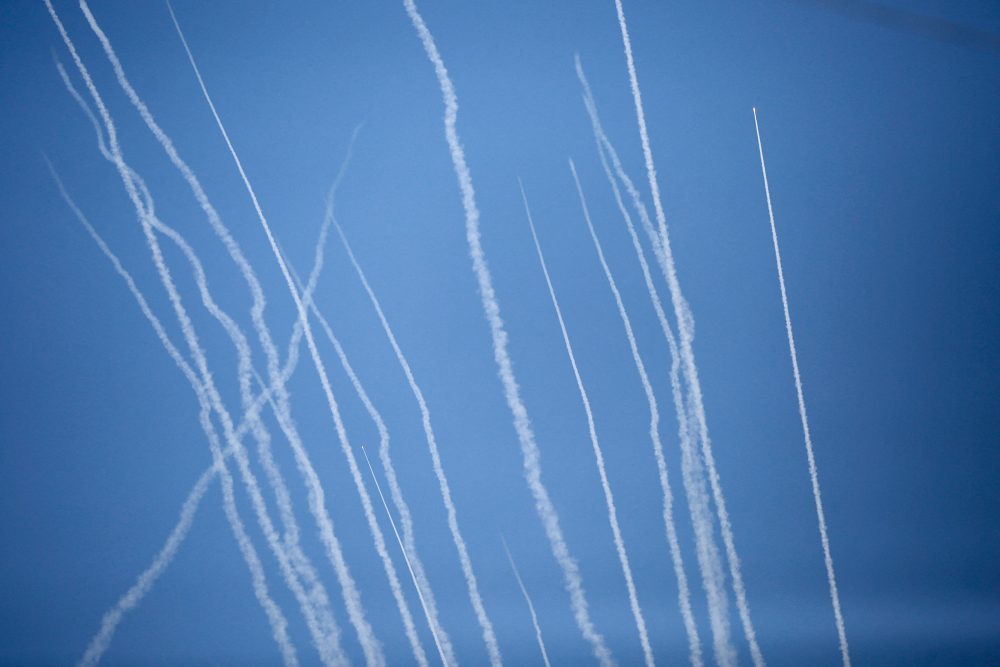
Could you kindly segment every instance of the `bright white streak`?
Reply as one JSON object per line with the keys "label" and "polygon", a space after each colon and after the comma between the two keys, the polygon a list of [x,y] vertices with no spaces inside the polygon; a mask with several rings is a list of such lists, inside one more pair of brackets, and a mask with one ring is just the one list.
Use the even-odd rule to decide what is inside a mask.
{"label": "bright white streak", "polygon": [[649,184],[661,238],[662,250],[667,268],[665,272],[672,299],[679,330],[684,372],[698,425],[703,457],[708,474],[727,557],[733,589],[744,633],[747,640],[754,666],[762,667],[765,662],[756,638],[732,528],[722,491],[720,477],[716,467],[709,437],[702,393],[692,346],[693,336],[692,318],[683,299],[670,246],[665,217],[655,170],[631,45],[621,0],[614,0],[623,41],[632,93]]}
{"label": "bright white streak", "polygon": [[[673,331],[669,324],[631,217],[622,199],[621,192],[608,164],[608,155],[612,160],[618,176],[625,184],[656,248],[656,237],[638,193],[625,173],[615,150],[604,133],[589,84],[584,74],[580,58],[575,57],[576,70],[583,89],[585,106],[590,117],[601,164],[627,228],[642,271],[647,290],[668,346],[671,358],[670,379],[674,407],[677,414],[682,476],[694,533],[699,570],[708,602],[710,623],[717,655],[731,655],[733,650],[729,636],[728,606],[720,557],[714,539],[707,485],[698,462],[698,456],[691,439],[688,412],[684,405],[680,377],[680,359]],[[700,667],[704,660],[690,599],[690,591],[684,568],[676,565],[674,570],[678,580],[678,599],[688,638],[691,663],[695,667]],[[661,487],[664,495],[663,513],[671,554],[681,554],[675,531],[669,529],[672,520],[672,494],[667,473],[666,458],[654,448]]]}
{"label": "bright white streak", "polygon": [[462,198],[466,224],[466,236],[485,315],[490,326],[495,360],[521,448],[526,479],[555,558],[561,569],[576,623],[602,666],[609,667],[614,661],[602,635],[598,633],[591,620],[581,575],[577,564],[570,553],[559,523],[559,517],[541,477],[540,453],[531,425],[527,410],[522,400],[507,348],[508,336],[504,326],[481,240],[478,210],[471,176],[456,129],[458,104],[454,87],[430,31],[412,0],[404,0],[404,5],[422,43],[428,58],[434,66],[445,108],[445,135]]}
{"label": "bright white streak", "polygon": [[505,539],[501,535],[501,538],[505,552],[523,596],[527,604],[543,660],[546,667],[551,667],[544,643],[540,626],[534,606],[519,572]]}
{"label": "bright white streak", "polygon": [[[364,446],[362,446],[362,450],[378,493],[404,559],[409,571],[420,601],[424,608],[425,615],[429,616],[424,597],[418,584],[405,547],[397,529],[386,501],[379,484]],[[430,628],[436,644],[443,665],[448,665],[447,661],[438,638],[435,627],[431,623]]]}
{"label": "bright white streak", "polygon": [[[218,393],[210,382],[211,375],[192,324],[184,308],[162,256],[149,219],[149,212],[145,209],[131,175],[131,171],[125,163],[118,143],[116,130],[110,115],[74,45],[50,0],[45,0],[46,6],[89,91],[93,98],[107,130],[111,153],[120,176],[139,217],[158,272],[166,289],[188,346],[195,360],[204,384],[199,382],[193,371],[188,378],[197,394],[201,405],[199,420],[208,438],[213,461],[220,471],[226,516],[250,572],[256,597],[265,611],[272,629],[272,633],[286,665],[298,665],[296,653],[287,632],[287,621],[268,591],[266,580],[260,560],[240,518],[236,507],[231,474],[225,464],[217,434],[210,418],[210,412],[214,407],[221,417],[225,415]],[[84,664],[91,664],[100,656],[89,652],[84,655]],[[95,645],[97,651],[107,648]]]}
{"label": "bright white streak", "polygon": [[[586,416],[589,434],[607,509],[608,519],[621,569],[626,584],[630,606],[638,631],[646,666],[651,667],[655,662],[649,640],[646,624],[639,603],[629,560],[618,520],[614,498],[607,475],[603,454],[597,434],[591,405],[576,360],[565,323],[544,257],[523,186],[519,181],[520,190],[535,247],[560,328],[568,358],[570,362]],[[651,424],[651,430],[655,431],[658,417]],[[571,159],[570,165],[576,178],[575,168]],[[584,203],[585,218],[590,219]]]}
{"label": "bright white streak", "polygon": [[[421,665],[427,665],[427,659],[419,638],[393,563],[385,545],[384,537],[376,519],[370,498],[365,487],[352,449],[323,363],[318,351],[308,319],[308,312],[297,290],[252,186],[208,91],[197,64],[175,17],[174,22],[201,90],[240,174],[296,306],[299,317],[303,322],[307,345],[322,386],[340,443],[342,451],[347,459],[353,481],[360,497],[366,519],[404,625],[405,631],[416,661]],[[385,657],[366,621],[368,632],[364,636],[359,629],[359,633],[368,664],[384,665]]]}
{"label": "bright white streak", "polygon": [[834,612],[842,660],[845,667],[851,666],[845,625],[842,613],[822,501],[817,468],[812,443],[791,320],[775,223],[756,109],[753,108],[754,119],[774,249],[790,354],[797,395],[799,412],[803,430],[809,470],[831,599]]}
{"label": "bright white streak", "polygon": [[[456,507],[452,498],[450,488],[441,460],[431,420],[430,412],[423,395],[407,360],[400,347],[378,300],[339,223],[337,229],[345,249],[377,314],[420,410],[422,424],[434,471],[437,478],[442,499],[446,510],[448,526],[459,558],[470,600],[479,623],[490,658],[492,667],[499,667],[502,663],[497,640],[479,590],[477,580],[464,538],[459,527]],[[408,509],[399,508],[405,539],[410,544],[407,534],[407,523],[411,522]],[[389,476],[392,493],[395,498],[394,476]],[[431,596],[429,602],[434,602]]]}

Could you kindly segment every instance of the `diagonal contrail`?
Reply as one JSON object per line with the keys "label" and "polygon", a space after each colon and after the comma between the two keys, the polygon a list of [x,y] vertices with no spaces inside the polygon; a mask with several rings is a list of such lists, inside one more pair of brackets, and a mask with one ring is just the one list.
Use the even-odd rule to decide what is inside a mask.
{"label": "diagonal contrail", "polygon": [[471,175],[456,130],[458,103],[454,88],[432,35],[412,0],[404,0],[404,5],[436,74],[445,107],[445,136],[462,196],[466,225],[466,236],[485,315],[490,327],[495,360],[521,448],[526,478],[554,556],[561,569],[577,625],[603,667],[613,665],[614,661],[602,635],[597,631],[591,620],[581,575],[577,564],[571,555],[559,522],[559,517],[541,477],[540,453],[526,407],[523,402],[507,349],[508,335],[504,325],[481,241],[478,210]]}
{"label": "diagonal contrail", "polygon": [[[589,434],[607,508],[609,523],[623,576],[626,584],[630,607],[637,627],[646,665],[650,667],[655,664],[644,617],[641,610],[624,541],[619,524],[613,493],[607,476],[603,453],[598,438],[590,401],[582,380],[558,301],[546,264],[523,186],[519,183],[529,226],[542,270],[558,321],[567,353],[585,411]],[[652,422],[651,431],[655,432],[658,420],[658,415]],[[589,214],[584,203],[585,216],[589,222]],[[575,168],[570,160],[574,176],[576,176]],[[651,403],[655,415],[655,402]]]}
{"label": "diagonal contrail", "polygon": [[541,630],[535,609],[515,562],[511,554],[505,539],[501,536],[505,552],[523,596],[528,606],[536,637],[544,663],[546,667],[551,667],[543,639]]}
{"label": "diagonal contrail", "polygon": [[[500,654],[492,623],[486,611],[466,544],[458,523],[457,509],[452,498],[449,484],[444,470],[432,425],[430,411],[409,364],[400,347],[378,299],[352,249],[339,223],[337,229],[344,247],[373,306],[401,367],[420,410],[422,424],[432,463],[446,511],[449,529],[459,558],[469,596],[493,666],[498,667],[500,663]],[[399,507],[404,533],[404,540],[409,545],[407,522],[411,523],[408,512]],[[390,484],[394,498],[396,493],[390,476]],[[428,596],[429,603],[433,603],[433,598]],[[420,562],[414,559],[415,565]]]}
{"label": "diagonal contrail", "polygon": [[673,259],[641,98],[627,25],[620,0],[614,0],[625,52],[630,83],[649,184],[658,225],[662,252],[666,266],[666,277],[678,323],[683,368],[697,423],[703,458],[708,474],[727,558],[739,615],[755,667],[764,666],[764,658],[757,642],[730,519],[726,507],[719,474],[716,467],[709,437],[701,387],[693,352],[693,320],[684,302]]}
{"label": "diagonal contrail", "polygon": [[802,426],[810,476],[830,593],[838,634],[840,650],[844,666],[850,667],[850,658],[845,626],[840,603],[819,483],[818,472],[813,449],[792,326],[774,217],[756,109],[754,107],[753,112],[771,231],[790,353],[800,415]]}

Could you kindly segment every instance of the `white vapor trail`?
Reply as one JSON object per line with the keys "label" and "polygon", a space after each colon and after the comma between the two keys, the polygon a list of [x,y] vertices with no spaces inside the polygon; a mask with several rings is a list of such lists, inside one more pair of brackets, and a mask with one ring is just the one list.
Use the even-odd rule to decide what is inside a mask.
{"label": "white vapor trail", "polygon": [[[608,519],[621,569],[626,583],[630,606],[638,630],[646,666],[651,667],[655,662],[650,644],[646,625],[639,602],[624,541],[619,524],[613,493],[607,476],[603,453],[598,438],[590,401],[582,380],[558,301],[544,257],[523,186],[519,181],[522,198],[535,247],[560,328],[564,344],[574,375],[586,415],[588,430],[607,508]],[[658,418],[653,421],[651,430],[655,432]],[[589,223],[589,214],[584,203],[584,211]],[[576,172],[571,160],[570,165],[575,178]]]}
{"label": "white vapor trail", "polygon": [[501,536],[502,543],[509,562],[524,598],[528,606],[532,622],[543,660],[546,667],[551,667],[543,639],[540,626],[534,606],[519,572],[505,539]]}
{"label": "white vapor trail", "polygon": [[838,634],[840,650],[844,667],[850,667],[850,658],[845,626],[842,613],[822,501],[817,468],[813,449],[792,326],[775,223],[756,109],[753,107],[753,112],[771,231],[790,353],[809,470],[830,593]]}
{"label": "white vapor trail", "polygon": [[404,0],[404,5],[436,74],[445,107],[445,135],[462,197],[466,223],[466,236],[486,318],[490,326],[495,360],[521,448],[526,479],[555,558],[561,569],[577,625],[602,666],[607,667],[615,663],[602,635],[598,633],[591,620],[581,575],[577,564],[571,555],[559,523],[559,517],[541,477],[540,453],[531,425],[527,410],[522,400],[507,348],[508,336],[504,326],[481,240],[478,210],[471,176],[456,129],[458,104],[454,87],[431,33],[412,0]]}
{"label": "white vapor trail", "polygon": [[[166,236],[180,248],[191,266],[204,304],[211,314],[222,324],[237,350],[239,356],[241,397],[247,417],[247,424],[258,443],[258,453],[277,498],[285,535],[283,541],[274,529],[255,478],[248,467],[245,452],[239,442],[241,435],[228,447],[234,453],[262,528],[278,560],[286,580],[300,604],[315,643],[325,665],[343,664],[346,660],[339,643],[339,630],[329,607],[328,596],[311,562],[301,549],[298,539],[299,530],[285,482],[273,459],[270,448],[270,436],[259,420],[259,402],[256,406],[250,393],[249,377],[251,368],[250,353],[244,334],[228,315],[223,312],[211,297],[203,267],[197,256],[181,235],[158,219],[154,213],[152,197],[142,178],[122,161],[124,168],[143,195],[146,216],[153,229]],[[109,161],[116,162],[106,145],[100,127],[92,111],[73,86],[61,65],[57,61],[56,66],[68,90],[94,125],[100,152]],[[298,576],[305,580],[306,589],[299,583]]]}
{"label": "white vapor trail", "polygon": [[678,325],[684,373],[697,422],[703,457],[708,474],[727,558],[739,615],[755,667],[762,667],[765,662],[756,637],[732,529],[712,451],[709,437],[701,387],[693,352],[693,320],[684,302],[674,263],[646,124],[628,30],[621,0],[614,0],[623,42],[631,88],[649,184],[659,229],[661,248],[667,268],[665,272]]}
{"label": "white vapor trail", "polygon": [[[639,238],[608,162],[609,155],[619,178],[624,182],[656,248],[656,237],[638,193],[625,173],[615,150],[607,138],[601,125],[591,90],[578,56],[576,70],[583,89],[585,106],[590,117],[599,158],[620,212],[626,224],[654,310],[669,348],[671,358],[670,381],[675,411],[677,415],[682,477],[695,537],[696,553],[703,586],[707,596],[710,622],[717,654],[724,655],[733,651],[729,637],[728,607],[720,557],[714,541],[711,512],[707,487],[691,437],[687,409],[684,405],[680,376],[680,358],[674,334],[668,322]],[[678,599],[688,638],[691,663],[695,667],[701,667],[704,659],[690,600],[690,592],[685,571],[682,567],[675,570],[678,581]],[[669,527],[672,514],[672,499],[665,458],[660,451],[655,456],[664,497],[664,522]],[[672,553],[680,553],[675,531],[673,540],[668,527],[667,535]]]}
{"label": "white vapor trail", "polygon": [[[457,511],[444,470],[432,425],[430,412],[422,392],[383,311],[380,303],[352,249],[339,223],[337,229],[345,249],[370,299],[419,407],[424,432],[431,458],[433,468],[438,481],[441,495],[446,511],[448,524],[465,579],[469,597],[481,629],[493,667],[499,667],[502,663],[498,645],[491,621],[486,611],[466,544],[459,527]],[[406,527],[411,522],[408,507],[404,513],[403,507],[397,503],[403,525],[404,539],[409,546],[413,529]],[[394,477],[388,474],[392,495],[396,495]],[[433,598],[429,596],[428,602],[433,604]],[[420,563],[414,559],[415,566]]]}
{"label": "white vapor trail", "polygon": [[[225,513],[250,571],[256,596],[267,614],[273,635],[287,665],[298,665],[296,653],[287,632],[287,620],[270,595],[261,563],[237,511],[231,476],[225,464],[218,436],[210,420],[210,412],[213,408],[223,419],[227,416],[213,384],[205,356],[164,261],[150,221],[150,213],[145,208],[131,175],[131,170],[125,165],[111,117],[75,47],[50,0],[45,0],[46,6],[61,36],[92,96],[107,130],[111,153],[124,185],[138,215],[156,267],[169,296],[186,341],[198,367],[202,382],[192,372],[189,377],[201,403],[200,422],[208,438],[214,464],[219,467],[222,482]],[[95,656],[88,652],[83,659],[93,661]],[[232,433],[227,428],[227,441]]]}
{"label": "white vapor trail", "polygon": [[[203,94],[243,181],[297,309],[299,317],[303,322],[307,345],[322,386],[340,443],[361,501],[366,519],[404,625],[405,631],[416,661],[422,665],[427,665],[427,659],[420,641],[393,563],[386,547],[384,537],[376,519],[370,498],[363,482],[356,458],[349,442],[329,380],[312,332],[306,308],[297,290],[255,193],[204,82],[192,53],[175,18],[175,25]],[[367,628],[367,633],[358,632],[369,664],[384,665],[385,657],[367,622],[359,618]]]}

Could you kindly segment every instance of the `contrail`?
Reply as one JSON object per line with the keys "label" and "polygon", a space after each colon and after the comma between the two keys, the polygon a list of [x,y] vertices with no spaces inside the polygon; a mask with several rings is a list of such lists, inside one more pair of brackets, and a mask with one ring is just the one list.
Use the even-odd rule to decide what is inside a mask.
{"label": "contrail", "polygon": [[810,477],[815,504],[828,581],[838,634],[840,650],[844,666],[850,667],[850,658],[845,626],[840,603],[819,483],[818,473],[811,438],[805,402],[793,333],[778,241],[756,109],[753,108],[754,119],[773,242],[791,360],[797,395],[799,412],[802,424]]}
{"label": "contrail", "polygon": [[[347,661],[339,643],[339,630],[330,610],[328,596],[311,562],[302,551],[298,541],[298,528],[287,487],[271,455],[269,435],[259,420],[259,405],[254,408],[250,390],[249,377],[251,365],[249,347],[241,330],[218,306],[211,297],[204,270],[198,257],[180,234],[160,221],[155,215],[151,194],[142,178],[122,160],[122,165],[143,195],[146,216],[153,229],[165,235],[179,247],[192,267],[200,294],[207,309],[225,328],[239,354],[241,394],[249,425],[258,443],[259,456],[278,501],[285,537],[283,542],[274,530],[255,479],[247,464],[245,452],[237,441],[237,461],[261,525],[281,566],[283,575],[299,601],[316,645],[325,664],[342,664]],[[73,86],[58,60],[56,66],[68,90],[94,125],[100,152],[108,161],[115,162],[115,158],[105,144],[100,127],[92,111]],[[296,579],[299,575],[305,580],[308,593]],[[91,235],[96,234],[90,226]]]}
{"label": "contrail", "polygon": [[551,667],[544,643],[540,627],[535,609],[531,599],[521,577],[515,562],[511,554],[505,539],[501,536],[504,549],[524,598],[528,606],[532,621],[543,660],[546,667]]}
{"label": "contrail", "polygon": [[[375,424],[380,438],[380,455],[386,476],[389,481],[391,494],[403,525],[404,537],[401,545],[405,550],[404,556],[418,592],[430,628],[445,665],[457,664],[452,645],[447,635],[441,627],[432,590],[416,548],[413,523],[409,507],[404,498],[389,452],[389,433],[384,421],[360,381],[331,326],[314,301],[309,301],[307,305],[313,313],[336,352],[343,368],[370,417]],[[289,262],[290,270],[301,288],[301,282]]]}
{"label": "contrail", "polygon": [[614,0],[621,31],[632,93],[649,184],[661,238],[662,250],[667,266],[666,276],[671,295],[679,330],[684,372],[698,424],[698,433],[713,495],[727,557],[734,592],[744,633],[748,642],[752,659],[756,667],[762,667],[765,662],[757,641],[751,617],[731,524],[722,491],[720,478],[716,468],[709,438],[701,388],[692,346],[693,334],[692,318],[684,303],[674,263],[651,150],[627,25],[620,0]]}
{"label": "contrail", "polygon": [[[296,306],[300,318],[303,322],[308,348],[320,379],[341,446],[363,506],[364,513],[404,625],[405,631],[415,658],[420,665],[427,665],[427,659],[418,636],[393,563],[389,555],[368,494],[364,484],[332,391],[324,365],[320,357],[308,319],[308,313],[295,287],[287,266],[278,248],[277,243],[245,171],[212,100],[182,31],[171,10],[174,23],[200,87],[240,174]],[[367,659],[370,663],[382,665],[386,659],[369,629],[369,636],[362,638]]]}
{"label": "contrail", "polygon": [[[188,377],[199,396],[201,407],[199,418],[208,438],[214,464],[219,467],[222,482],[225,513],[250,571],[255,593],[269,620],[274,638],[287,665],[298,665],[296,653],[287,632],[287,620],[269,593],[263,569],[255,549],[247,534],[236,508],[231,477],[223,459],[219,440],[210,419],[209,399],[215,408],[221,407],[218,395],[208,381],[211,377],[193,327],[181,302],[160,252],[159,247],[135,185],[123,160],[113,122],[66,30],[49,0],[45,0],[46,7],[97,105],[108,132],[108,138],[119,174],[139,217],[156,265],[180,323],[186,340],[199,368],[199,373],[206,382],[202,386],[193,373]],[[86,654],[83,659],[93,659]]]}
{"label": "contrail", "polygon": [[[652,667],[655,663],[644,618],[640,607],[629,561],[618,520],[613,494],[607,476],[602,449],[599,443],[589,398],[582,380],[557,298],[546,264],[523,186],[519,181],[522,198],[535,247],[561,331],[564,343],[586,414],[589,434],[600,478],[608,515],[608,519],[627,589],[630,606],[638,631],[646,665]],[[656,433],[658,414],[651,424],[651,432]],[[655,402],[651,399],[650,404],[655,415]],[[589,214],[584,203],[585,216],[589,222]],[[576,172],[571,160],[570,165],[576,178]],[[658,434],[655,438],[658,445]]]}
{"label": "contrail", "polygon": [[[404,546],[375,474],[365,448],[362,445],[362,451],[364,455],[371,474],[371,476],[383,505],[386,515],[388,518],[409,571],[419,598],[424,607],[425,615],[429,615],[426,608],[424,597],[419,587]],[[438,638],[434,625],[430,626],[443,666],[448,664]]]}
{"label": "contrail", "polygon": [[445,134],[462,197],[466,223],[466,236],[486,318],[490,326],[495,360],[521,448],[526,478],[554,556],[562,570],[565,586],[569,595],[576,623],[601,664],[606,667],[615,663],[602,635],[598,633],[591,620],[579,568],[570,553],[560,526],[558,515],[541,477],[540,453],[530,422],[527,410],[522,400],[507,348],[508,335],[504,326],[480,236],[479,217],[471,175],[456,130],[458,103],[455,91],[432,35],[412,0],[404,0],[404,5],[436,74],[445,107]]}
{"label": "contrail", "polygon": [[[671,358],[670,379],[675,411],[677,415],[682,477],[695,536],[696,552],[703,585],[708,601],[710,623],[717,655],[732,655],[734,651],[729,635],[728,606],[720,557],[714,540],[707,484],[697,460],[698,455],[691,440],[690,427],[683,398],[680,377],[680,358],[674,334],[668,322],[640,241],[608,162],[608,155],[612,159],[618,177],[625,184],[655,246],[657,238],[648,219],[645,207],[622,166],[614,147],[607,138],[601,125],[592,93],[578,56],[575,60],[577,74],[584,91],[584,103],[591,120],[596,145],[601,164],[627,228],[642,271],[647,290],[668,346]],[[703,654],[691,606],[689,586],[684,568],[675,569],[678,580],[678,600],[688,637],[690,658],[693,666],[698,667],[703,664]],[[672,495],[668,478],[665,457],[657,453],[656,458],[660,481],[664,496],[664,522],[669,525],[672,512],[670,499]],[[667,534],[672,553],[680,553],[679,543],[671,539],[669,528]]]}
{"label": "contrail", "polygon": [[[492,623],[485,609],[466,544],[458,523],[457,510],[451,495],[450,486],[444,471],[431,421],[430,411],[409,364],[398,343],[374,291],[371,287],[339,223],[337,229],[345,249],[370,299],[419,407],[425,436],[447,515],[447,521],[465,579],[469,597],[481,629],[493,667],[500,667],[501,658]],[[399,508],[403,523],[404,539],[409,544],[407,536],[408,508],[405,513]],[[429,603],[433,603],[433,598],[428,596]],[[393,487],[392,476],[389,487]],[[414,558],[415,565],[420,562]]]}
{"label": "contrail", "polygon": [[650,425],[649,430],[664,496],[664,520],[675,576],[678,580],[681,614],[690,614],[690,605],[688,587],[673,514],[673,496],[667,475],[667,467],[659,432],[660,417],[654,392],[639,351],[633,329],[615,280],[604,255],[602,247],[593,225],[583,191],[573,161],[570,159],[570,168],[574,178],[584,217],[600,263],[615,301],[626,335],[635,366],[641,382],[650,414]]}

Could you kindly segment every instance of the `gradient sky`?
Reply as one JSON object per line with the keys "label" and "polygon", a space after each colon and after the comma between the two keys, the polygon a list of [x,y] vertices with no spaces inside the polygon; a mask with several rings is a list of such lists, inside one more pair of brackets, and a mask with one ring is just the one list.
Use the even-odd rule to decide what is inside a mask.
{"label": "gradient sky", "polygon": [[[988,44],[874,20],[863,11],[835,12],[833,2],[631,1],[625,4],[680,281],[697,321],[695,348],[716,457],[762,649],[772,665],[836,665],[839,659],[788,354],[751,110],[759,112],[796,339],[852,657],[858,665],[970,665],[1000,662],[1000,134],[1000,54]],[[111,266],[62,201],[41,156],[47,154],[84,212],[135,276],[176,340],[182,340],[120,179],[98,153],[92,129],[59,80],[51,55],[72,64],[42,2],[0,3],[0,152],[3,156],[0,239],[0,663],[63,664],[79,659],[105,613],[148,564],[176,521],[181,501],[210,460],[194,397]],[[363,123],[337,202],[338,215],[427,396],[466,539],[508,665],[541,664],[527,611],[500,545],[504,534],[534,599],[553,664],[587,664],[591,656],[576,627],[526,485],[468,255],[461,202],[444,137],[438,82],[400,2],[206,3],[176,0],[175,11],[278,239],[300,273],[308,270],[330,186],[356,126]],[[573,157],[660,401],[679,526],[703,647],[711,645],[683,491],[668,377],[669,357],[596,153],[572,61],[580,53],[610,137],[637,183],[646,180],[613,2],[447,2],[420,4],[458,91],[460,132],[482,212],[483,240],[511,341],[510,350],[541,449],[544,475],[587,588],[595,622],[623,666],[642,658],[607,521],[583,412],[524,216],[516,178],[524,184],[591,401],[656,657],[661,664],[683,663],[688,655],[664,533],[646,406],[613,301],[581,216],[566,158]],[[151,594],[123,621],[106,656],[106,664],[274,664],[280,657],[221,509],[218,486],[207,494],[187,541]],[[267,318],[283,350],[295,309],[163,4],[143,2],[93,4],[133,83],[202,182],[268,290]],[[460,575],[412,396],[343,249],[332,239],[317,298],[390,428],[398,472],[417,522],[417,540],[449,632],[464,665],[485,664],[486,655]],[[111,109],[126,157],[150,184],[160,214],[196,246],[220,302],[249,329],[248,291],[188,191],[120,90],[98,44],[74,2],[55,3]],[[328,504],[373,624],[393,665],[413,661],[308,358],[292,378],[293,412],[328,493]],[[167,251],[228,404],[238,404],[233,348],[202,308],[179,252]],[[927,0],[890,6],[997,35],[1000,8],[989,0],[949,3]],[[304,664],[317,663],[303,622],[240,492],[238,500]],[[377,435],[328,346],[321,345],[355,448],[377,446]],[[293,492],[306,546],[339,606],[339,590],[319,546],[287,446],[275,446]],[[362,657],[342,607],[334,606],[352,660]],[[732,613],[741,664],[750,658]]]}

